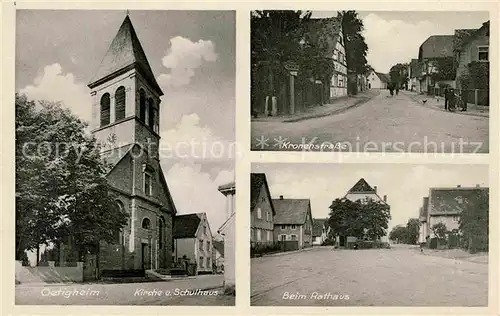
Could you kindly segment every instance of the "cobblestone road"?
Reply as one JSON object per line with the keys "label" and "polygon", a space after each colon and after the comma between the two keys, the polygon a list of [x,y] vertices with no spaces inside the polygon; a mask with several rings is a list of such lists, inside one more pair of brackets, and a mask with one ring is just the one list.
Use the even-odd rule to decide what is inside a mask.
{"label": "cobblestone road", "polygon": [[256,258],[251,260],[251,304],[283,306],[293,305],[352,306],[487,306],[488,280],[488,265],[421,254],[417,249],[400,248],[369,250],[335,250],[329,247],[322,247],[313,250],[281,256]]}

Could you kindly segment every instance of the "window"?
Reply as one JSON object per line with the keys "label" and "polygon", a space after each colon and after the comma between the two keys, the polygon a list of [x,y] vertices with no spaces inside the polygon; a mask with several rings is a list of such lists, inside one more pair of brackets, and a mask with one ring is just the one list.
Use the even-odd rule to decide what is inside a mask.
{"label": "window", "polygon": [[297,240],[297,235],[293,234],[291,236],[291,240],[293,241]]}
{"label": "window", "polygon": [[159,118],[158,109],[155,108],[153,111],[154,119],[155,117],[153,129],[157,134],[159,131]]}
{"label": "window", "polygon": [[262,213],[261,208],[258,207],[257,210],[257,218],[260,219],[262,218]]}
{"label": "window", "polygon": [[205,257],[201,256],[199,258],[199,267],[202,268],[203,268],[204,258]]}
{"label": "window", "polygon": [[205,264],[206,268],[210,268],[210,258],[208,257],[206,257],[206,266]]}
{"label": "window", "polygon": [[257,229],[257,241],[261,241],[261,230],[259,229]]}
{"label": "window", "polygon": [[204,250],[204,246],[203,248],[204,244],[204,242],[201,238],[199,241],[198,247],[199,245],[199,250],[202,251]]}
{"label": "window", "polygon": [[110,97],[109,93],[105,93],[101,98],[100,104],[101,108],[100,125],[102,127],[110,124]]}
{"label": "window", "polygon": [[296,230],[296,225],[291,225],[291,229],[294,230]]}
{"label": "window", "polygon": [[140,107],[139,112],[139,119],[143,122],[145,122],[146,118],[146,96],[144,90],[141,89],[140,92],[139,103]]}
{"label": "window", "polygon": [[142,228],[145,229],[151,229],[151,222],[148,218],[144,218],[142,222]]}
{"label": "window", "polygon": [[204,225],[203,227],[203,231],[206,236],[207,233],[207,226]]}
{"label": "window", "polygon": [[488,61],[489,59],[489,47],[487,46],[478,46],[478,60],[481,61]]}
{"label": "window", "polygon": [[115,121],[125,118],[125,100],[126,96],[125,95],[125,89],[122,85],[116,90],[115,97]]}
{"label": "window", "polygon": [[270,221],[270,212],[266,212],[266,220],[269,221]]}
{"label": "window", "polygon": [[286,225],[281,225],[281,228],[280,226],[281,230],[285,230],[286,229]]}
{"label": "window", "polygon": [[149,113],[148,122],[148,126],[152,128],[153,128],[155,119],[154,112],[154,103],[152,98],[149,98],[148,101],[148,115]]}
{"label": "window", "polygon": [[267,241],[272,241],[271,231],[267,231]]}
{"label": "window", "polygon": [[149,196],[153,195],[152,194],[152,177],[150,173],[149,172],[145,172],[144,175],[144,193]]}
{"label": "window", "polygon": [[210,252],[211,248],[210,250],[211,242],[209,241],[207,241],[207,247],[206,248],[207,252]]}
{"label": "window", "polygon": [[343,87],[344,85],[344,79],[342,75],[339,75],[338,78],[338,87]]}
{"label": "window", "polygon": [[287,235],[283,234],[279,236],[279,240],[281,241],[285,241],[286,240],[286,236]]}

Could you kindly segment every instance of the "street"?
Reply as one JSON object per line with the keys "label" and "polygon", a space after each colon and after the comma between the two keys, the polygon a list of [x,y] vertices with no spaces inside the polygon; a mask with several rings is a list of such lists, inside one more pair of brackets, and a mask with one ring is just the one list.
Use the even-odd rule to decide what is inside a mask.
{"label": "street", "polygon": [[422,254],[418,249],[405,247],[394,247],[390,249],[350,250],[338,250],[331,247],[319,247],[319,248],[301,252],[251,259],[251,305],[296,306],[306,305],[339,306],[487,306],[488,288],[488,264],[444,258]]}
{"label": "street", "polygon": [[304,149],[313,151],[360,152],[400,152],[437,153],[489,153],[489,122],[488,118],[447,112],[427,107],[412,100],[406,92],[402,91],[390,98],[388,90],[381,90],[380,94],[364,104],[334,115],[295,122],[254,121],[251,125],[251,144],[252,150],[267,150],[300,151]]}
{"label": "street", "polygon": [[181,305],[192,306],[196,305],[215,306],[234,306],[236,297],[224,295],[222,285],[224,275],[204,275],[191,279],[138,283],[102,284],[97,283],[91,284],[74,284],[16,285],[16,305]]}

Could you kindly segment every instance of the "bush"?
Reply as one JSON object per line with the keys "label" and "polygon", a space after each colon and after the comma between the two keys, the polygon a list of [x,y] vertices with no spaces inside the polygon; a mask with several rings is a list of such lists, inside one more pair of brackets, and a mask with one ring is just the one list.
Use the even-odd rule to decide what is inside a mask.
{"label": "bush", "polygon": [[256,243],[251,245],[251,247],[250,251],[251,257],[260,256],[264,254],[275,252],[280,252],[281,248],[279,243]]}
{"label": "bush", "polygon": [[336,241],[333,239],[326,239],[326,240],[322,242],[321,246],[332,246],[336,245]]}
{"label": "bush", "polygon": [[371,241],[359,240],[361,241],[353,242],[348,244],[348,248],[353,249],[356,245],[358,249],[390,249],[390,244],[386,242],[376,241]]}

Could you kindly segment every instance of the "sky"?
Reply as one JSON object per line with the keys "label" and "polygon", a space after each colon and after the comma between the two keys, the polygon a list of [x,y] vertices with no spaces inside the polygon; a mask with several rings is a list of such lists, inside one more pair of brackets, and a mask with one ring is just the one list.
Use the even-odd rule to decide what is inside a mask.
{"label": "sky", "polygon": [[[420,46],[426,39],[432,35],[453,35],[455,29],[472,29],[481,27],[482,23],[489,19],[489,13],[485,11],[468,12],[464,11],[460,12],[432,11],[428,12],[410,11],[361,11],[357,13],[363,21],[365,29],[363,33],[366,42],[369,48],[367,56],[368,63],[378,72],[388,73],[392,65],[399,63],[408,63],[413,58],[418,58],[418,51]],[[337,12],[317,11],[313,11],[313,17],[323,17],[336,16]]]}
{"label": "sky", "polygon": [[[129,15],[152,69],[164,93],[161,104],[160,135],[162,144],[204,142],[208,144],[204,150],[201,145],[185,146],[177,154],[165,153],[167,158],[161,159],[161,164],[179,214],[206,212],[214,235],[225,219],[225,198],[217,189],[219,185],[234,181],[234,160],[228,152],[229,145],[235,142],[234,124],[235,100],[235,13],[231,11],[130,11]],[[126,11],[106,10],[18,10],[16,20],[16,92],[24,93],[32,100],[60,101],[76,115],[87,122],[91,116],[91,99],[87,85],[93,76],[126,15]],[[221,145],[225,152],[219,150]]]}
{"label": "sky", "polygon": [[377,186],[377,193],[382,198],[387,194],[387,202],[390,206],[392,219],[389,223],[389,232],[392,227],[401,224],[406,225],[409,218],[418,218],[419,211],[423,197],[428,196],[429,188],[434,187],[455,187],[460,184],[463,188],[478,184],[483,187],[488,187],[488,165],[449,165],[376,164],[278,164],[268,163],[266,164],[252,164],[251,172],[258,173],[265,173],[272,197],[277,199],[281,194],[285,198],[310,198],[313,218],[326,218],[332,201],[337,198],[341,198],[363,177],[371,187]]}

